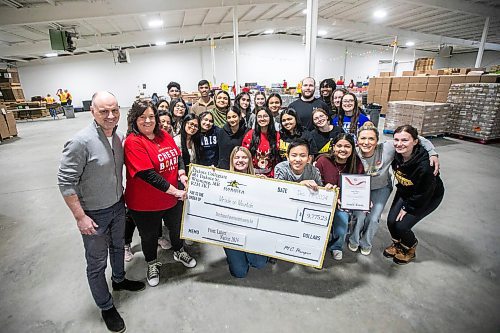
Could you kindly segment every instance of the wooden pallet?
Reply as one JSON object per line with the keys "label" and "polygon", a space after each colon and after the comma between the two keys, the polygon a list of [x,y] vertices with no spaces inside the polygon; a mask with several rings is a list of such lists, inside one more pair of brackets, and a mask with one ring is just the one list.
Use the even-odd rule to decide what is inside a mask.
{"label": "wooden pallet", "polygon": [[12,135],[5,137],[1,138],[3,137],[0,137],[0,141],[9,140],[13,139],[18,137],[17,133],[16,135]]}
{"label": "wooden pallet", "polygon": [[447,133],[446,136],[466,141],[468,141],[483,144],[489,144],[498,143],[500,142],[500,138],[495,138],[487,139],[475,137],[464,135],[451,133]]}

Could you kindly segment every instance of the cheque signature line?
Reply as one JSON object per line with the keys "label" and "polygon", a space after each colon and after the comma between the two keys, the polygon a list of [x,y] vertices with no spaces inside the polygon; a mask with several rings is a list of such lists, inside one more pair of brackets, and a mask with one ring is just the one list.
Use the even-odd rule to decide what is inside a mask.
{"label": "cheque signature line", "polygon": [[218,207],[231,209],[237,211],[248,213],[256,215],[264,216],[273,218],[281,220],[285,220],[295,222],[299,222],[296,220],[288,218],[284,218],[277,216],[270,215],[256,212],[230,207],[213,203],[205,202],[204,203],[208,205],[212,205]]}
{"label": "cheque signature line", "polygon": [[290,198],[290,200],[302,202],[313,204],[324,206],[328,206],[328,207],[332,205],[328,204],[321,203],[310,201],[294,198]]}
{"label": "cheque signature line", "polygon": [[188,213],[187,215],[200,218],[209,220],[221,223],[230,225],[237,226],[244,228],[256,230],[280,235],[300,239],[300,237],[298,236],[281,233],[264,229],[260,229],[255,227],[251,227],[243,225],[226,222],[215,219]]}
{"label": "cheque signature line", "polygon": [[294,257],[307,260],[315,262],[318,262],[318,260],[312,259],[305,257],[294,255],[293,255],[286,253],[278,251],[275,252],[281,254],[292,257]]}

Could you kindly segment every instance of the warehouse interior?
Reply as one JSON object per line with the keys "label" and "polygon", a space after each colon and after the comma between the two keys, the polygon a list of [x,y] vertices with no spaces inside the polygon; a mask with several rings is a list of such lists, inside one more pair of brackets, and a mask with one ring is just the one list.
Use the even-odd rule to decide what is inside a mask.
{"label": "warehouse interior", "polygon": [[[442,205],[414,229],[420,243],[416,262],[400,267],[381,255],[391,239],[385,223],[390,205],[385,206],[371,256],[345,251],[343,261],[335,261],[327,253],[322,270],[280,261],[261,270],[251,270],[247,279],[235,279],[229,275],[222,247],[197,243],[188,247],[199,263],[194,269],[187,269],[172,259],[172,250],[158,250],[162,263],[160,285],[137,293],[113,292],[114,301],[130,332],[150,332],[162,329],[175,332],[283,332],[355,330],[365,332],[461,332],[472,331],[497,332],[500,325],[499,249],[500,233],[498,200],[500,157],[500,2],[492,0],[390,0],[199,0],[172,1],[96,0],[0,0],[0,87],[2,91],[0,122],[0,253],[3,259],[0,292],[0,323],[4,332],[103,332],[107,331],[87,285],[83,244],[73,218],[59,192],[56,176],[64,143],[93,120],[85,105],[95,91],[106,90],[115,93],[121,108],[120,131],[127,131],[126,113],[136,98],[147,98],[155,92],[164,96],[170,81],[179,82],[189,104],[197,99],[197,82],[207,78],[213,86],[234,86],[238,91],[248,84],[296,98],[296,86],[305,76],[315,77],[317,86],[326,77],[356,82],[355,94],[383,107],[379,128],[383,141],[392,139],[392,131],[403,121],[419,124],[421,133],[430,139],[438,153],[446,192]],[[61,88],[71,90],[75,114],[62,114],[54,121],[40,98]],[[146,267],[137,232],[133,240],[135,258],[125,266],[128,278],[143,280]],[[71,32],[75,50],[52,50],[49,29]],[[426,123],[429,111],[433,113],[433,123]]]}

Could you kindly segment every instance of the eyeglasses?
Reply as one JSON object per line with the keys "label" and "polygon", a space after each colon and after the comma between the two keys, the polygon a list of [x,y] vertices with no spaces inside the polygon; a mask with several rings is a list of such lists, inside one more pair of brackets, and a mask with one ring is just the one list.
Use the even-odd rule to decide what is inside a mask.
{"label": "eyeglasses", "polygon": [[354,100],[344,100],[346,99],[342,100],[342,103],[349,104],[353,104],[354,102]]}
{"label": "eyeglasses", "polygon": [[269,119],[269,115],[265,114],[263,115],[259,115],[255,118],[260,119]]}
{"label": "eyeglasses", "polygon": [[313,121],[317,121],[322,119],[326,119],[327,117],[326,115],[322,114],[321,114],[320,115],[313,117]]}

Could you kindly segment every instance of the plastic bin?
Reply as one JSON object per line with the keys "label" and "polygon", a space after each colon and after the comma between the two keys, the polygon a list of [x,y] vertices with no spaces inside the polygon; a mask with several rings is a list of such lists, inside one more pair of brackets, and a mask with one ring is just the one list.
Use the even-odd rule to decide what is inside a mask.
{"label": "plastic bin", "polygon": [[382,107],[381,105],[375,104],[372,103],[367,105],[366,111],[369,116],[371,122],[378,128],[379,120]]}
{"label": "plastic bin", "polygon": [[73,106],[63,106],[65,116],[67,117],[65,118],[75,118],[75,114]]}
{"label": "plastic bin", "polygon": [[83,106],[83,110],[86,111],[90,111],[91,101],[92,100],[86,100],[82,101]]}

